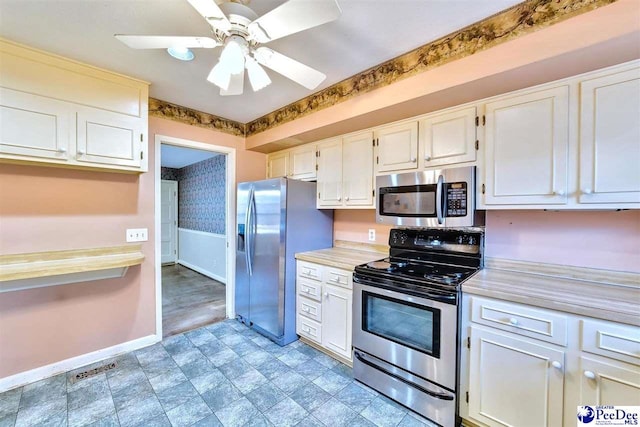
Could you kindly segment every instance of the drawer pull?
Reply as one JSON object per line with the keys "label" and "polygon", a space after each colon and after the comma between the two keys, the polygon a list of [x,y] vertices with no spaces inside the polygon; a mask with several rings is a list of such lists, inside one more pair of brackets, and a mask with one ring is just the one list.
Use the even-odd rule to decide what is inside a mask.
{"label": "drawer pull", "polygon": [[57,151],[60,153],[64,153],[63,154],[67,152],[67,149],[64,147],[59,147]]}
{"label": "drawer pull", "polygon": [[309,313],[310,311],[309,307],[303,307],[303,311]]}
{"label": "drawer pull", "polygon": [[584,374],[585,377],[589,379],[594,380],[596,379],[596,374],[594,372],[587,370],[585,370],[583,374]]}
{"label": "drawer pull", "polygon": [[304,329],[303,327],[303,331],[309,333],[310,333],[310,329],[309,327],[305,327]]}
{"label": "drawer pull", "polygon": [[562,365],[561,363],[557,361],[553,361],[551,364],[554,368],[558,369],[562,369]]}
{"label": "drawer pull", "polygon": [[327,292],[324,293],[325,298],[328,298],[329,297],[329,293]]}
{"label": "drawer pull", "polygon": [[303,288],[303,292],[308,294],[312,293],[311,292],[310,288]]}
{"label": "drawer pull", "polygon": [[305,269],[307,270],[304,270],[304,274],[307,275],[311,275],[311,271],[309,269]]}
{"label": "drawer pull", "polygon": [[330,280],[332,281],[338,283],[340,282],[340,278],[339,277],[335,277]]}
{"label": "drawer pull", "polygon": [[509,320],[509,324],[513,325],[514,326],[518,325],[518,323],[519,323],[517,318],[510,318]]}

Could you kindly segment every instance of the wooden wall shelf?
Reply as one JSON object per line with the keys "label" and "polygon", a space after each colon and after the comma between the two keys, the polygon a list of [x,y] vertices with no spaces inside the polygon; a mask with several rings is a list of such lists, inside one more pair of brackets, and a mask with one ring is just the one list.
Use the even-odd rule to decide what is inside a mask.
{"label": "wooden wall shelf", "polygon": [[0,292],[4,292],[49,286],[119,277],[125,276],[128,267],[141,264],[144,259],[144,255],[141,251],[141,244],[122,246],[73,250],[57,251],[4,255],[0,255]]}

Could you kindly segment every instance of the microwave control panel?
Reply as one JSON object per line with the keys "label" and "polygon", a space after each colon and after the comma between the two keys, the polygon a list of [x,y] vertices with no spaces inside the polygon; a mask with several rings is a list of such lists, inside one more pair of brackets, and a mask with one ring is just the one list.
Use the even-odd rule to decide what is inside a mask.
{"label": "microwave control panel", "polygon": [[467,196],[467,182],[457,182],[455,183],[450,183],[446,184],[446,217],[463,217],[467,216],[468,199]]}

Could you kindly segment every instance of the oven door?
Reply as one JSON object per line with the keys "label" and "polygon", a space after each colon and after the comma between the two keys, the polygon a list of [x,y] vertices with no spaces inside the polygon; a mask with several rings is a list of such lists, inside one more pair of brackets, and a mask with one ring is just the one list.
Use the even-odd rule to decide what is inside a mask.
{"label": "oven door", "polygon": [[452,390],[456,390],[457,338],[457,306],[424,298],[354,282],[353,329],[353,343],[354,347],[411,373],[439,384]]}

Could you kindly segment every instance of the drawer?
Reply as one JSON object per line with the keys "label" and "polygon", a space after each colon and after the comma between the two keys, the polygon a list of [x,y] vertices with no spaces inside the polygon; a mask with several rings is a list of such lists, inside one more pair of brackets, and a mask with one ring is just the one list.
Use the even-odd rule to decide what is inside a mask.
{"label": "drawer", "polygon": [[581,348],[583,351],[607,357],[636,365],[640,365],[640,328],[628,325],[623,325],[605,321],[591,320],[581,320]]}
{"label": "drawer", "polygon": [[321,322],[321,305],[320,303],[301,296],[297,297],[297,314],[310,318],[319,322]]}
{"label": "drawer", "polygon": [[322,280],[322,273],[323,267],[319,265],[303,261],[297,261],[297,276],[309,279],[320,281]]}
{"label": "drawer", "polygon": [[299,335],[309,339],[316,342],[320,344],[321,342],[321,324],[315,321],[299,315],[297,317],[296,331]]}
{"label": "drawer", "polygon": [[352,279],[353,273],[350,271],[332,268],[326,268],[325,275],[325,282],[332,285],[345,287],[352,288]]}
{"label": "drawer", "polygon": [[322,285],[320,282],[316,282],[306,279],[298,278],[296,284],[297,291],[298,295],[306,297],[317,301],[321,301]]}
{"label": "drawer", "polygon": [[567,346],[567,326],[568,322],[566,316],[543,309],[539,309],[519,304],[476,297],[471,297],[471,320],[476,323],[511,332],[520,335],[563,346]]}

